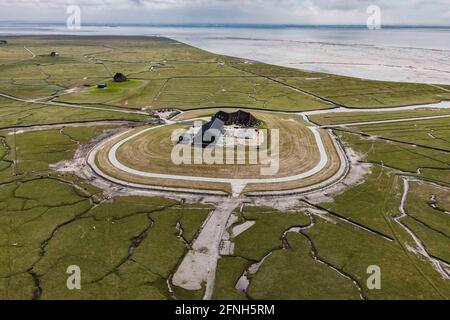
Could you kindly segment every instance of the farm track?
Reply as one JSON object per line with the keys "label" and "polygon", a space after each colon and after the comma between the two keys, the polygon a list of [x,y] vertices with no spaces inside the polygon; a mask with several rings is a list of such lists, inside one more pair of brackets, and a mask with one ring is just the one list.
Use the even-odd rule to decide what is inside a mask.
{"label": "farm track", "polygon": [[18,134],[26,132],[32,132],[37,131],[54,129],[58,129],[66,127],[76,127],[99,126],[110,126],[108,125],[117,126],[129,126],[136,125],[140,123],[139,121],[133,121],[111,120],[91,121],[87,120],[89,121],[74,122],[60,123],[44,125],[17,126],[0,128],[1,131],[15,131],[10,134]]}
{"label": "farm track", "polygon": [[25,46],[24,45],[24,49],[32,55],[32,59],[35,59],[37,55],[31,50]]}
{"label": "farm track", "polygon": [[[426,145],[414,143],[409,142],[396,139],[388,138],[384,137],[376,136],[376,140],[377,139],[385,141],[397,143],[411,146],[415,147],[419,147],[432,150],[448,153],[450,152],[450,150],[435,147],[431,147]],[[372,136],[366,133],[359,132],[357,131],[345,130],[345,128],[336,128],[337,131],[340,131],[365,137],[374,137],[375,139],[375,136]]]}
{"label": "farm track", "polygon": [[408,122],[426,120],[438,119],[445,118],[449,118],[450,116],[450,115],[439,115],[437,116],[427,116],[411,118],[400,119],[386,120],[372,121],[362,122],[348,123],[332,125],[323,125],[319,127],[322,128],[340,128],[344,127],[357,126],[371,125],[378,124],[391,123]]}
{"label": "farm track", "polygon": [[203,282],[207,284],[204,296],[204,300],[210,300],[214,291],[214,287],[217,263],[220,256],[220,246],[229,220],[232,213],[240,204],[240,202],[232,199],[229,199],[222,202],[211,213],[205,221],[197,238],[193,241],[192,248],[185,256],[172,279],[172,283],[188,290],[201,290]]}
{"label": "farm track", "polygon": [[36,104],[40,105],[57,106],[69,108],[73,108],[93,110],[113,112],[117,112],[122,113],[131,114],[150,115],[146,112],[121,109],[117,109],[97,107],[66,103],[49,101],[45,101],[30,99],[24,99],[16,97],[2,93],[0,93],[0,97],[6,98],[7,99],[21,102],[26,103]]}

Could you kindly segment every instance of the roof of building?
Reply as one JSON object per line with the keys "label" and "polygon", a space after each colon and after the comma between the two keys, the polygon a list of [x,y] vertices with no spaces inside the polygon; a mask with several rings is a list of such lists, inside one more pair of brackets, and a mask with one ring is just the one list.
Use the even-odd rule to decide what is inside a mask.
{"label": "roof of building", "polygon": [[258,121],[253,115],[248,112],[243,111],[241,110],[237,110],[239,111],[233,113],[229,113],[222,111],[217,112],[214,118],[217,118],[221,120],[227,125],[232,125],[234,124],[246,126],[251,126],[256,125]]}
{"label": "roof of building", "polygon": [[217,118],[213,118],[211,121],[203,125],[201,129],[194,138],[194,144],[196,145],[207,146],[217,141],[218,135],[220,135],[223,129],[225,124],[222,120]]}
{"label": "roof of building", "polygon": [[216,113],[215,117],[221,119],[221,120],[225,120],[228,119],[230,114],[226,112],[222,111],[220,111]]}
{"label": "roof of building", "polygon": [[114,78],[115,83],[116,82],[122,82],[127,81],[127,77],[122,73],[116,73],[113,78]]}

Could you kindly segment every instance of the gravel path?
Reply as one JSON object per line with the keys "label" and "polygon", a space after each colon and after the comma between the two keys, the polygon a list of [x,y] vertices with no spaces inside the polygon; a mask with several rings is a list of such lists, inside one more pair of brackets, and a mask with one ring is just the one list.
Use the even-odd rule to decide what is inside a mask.
{"label": "gravel path", "polygon": [[76,104],[61,103],[59,102],[45,101],[30,99],[24,99],[9,95],[0,93],[0,97],[6,98],[12,100],[26,103],[30,103],[44,105],[54,106],[58,106],[70,108],[74,108],[94,110],[125,113],[129,114],[133,114],[150,115],[146,112],[133,110],[118,109],[98,107],[80,105]]}
{"label": "gravel path", "polygon": [[440,115],[438,116],[427,116],[411,118],[398,119],[388,120],[370,121],[364,122],[349,123],[333,125],[328,125],[320,126],[320,128],[334,128],[343,127],[356,126],[371,125],[376,124],[391,123],[406,122],[413,121],[428,120],[435,119],[446,118],[450,117],[450,115]]}
{"label": "gravel path", "polygon": [[235,199],[227,199],[220,203],[210,215],[205,222],[199,235],[194,241],[191,250],[187,253],[172,279],[172,283],[177,286],[189,290],[198,290],[202,289],[202,285],[206,282],[206,288],[204,296],[204,300],[210,300],[214,291],[214,287],[217,263],[220,255],[220,247],[226,228],[229,219],[232,213],[241,203]]}
{"label": "gravel path", "polygon": [[33,60],[36,56],[36,54],[28,48],[25,46],[24,45],[24,49],[29,52],[32,56],[32,58]]}

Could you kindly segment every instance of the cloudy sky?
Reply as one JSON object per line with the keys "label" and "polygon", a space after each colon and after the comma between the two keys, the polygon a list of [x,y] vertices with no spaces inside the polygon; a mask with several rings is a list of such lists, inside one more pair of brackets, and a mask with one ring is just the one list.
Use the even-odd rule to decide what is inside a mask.
{"label": "cloudy sky", "polygon": [[382,11],[382,24],[436,25],[450,25],[450,0],[77,0],[0,0],[0,21],[34,21],[65,22],[67,17],[66,10],[69,5],[77,4],[81,9],[83,23],[111,23],[166,24],[201,23],[239,23],[308,24],[365,24],[368,16],[366,12],[369,5],[378,5]]}

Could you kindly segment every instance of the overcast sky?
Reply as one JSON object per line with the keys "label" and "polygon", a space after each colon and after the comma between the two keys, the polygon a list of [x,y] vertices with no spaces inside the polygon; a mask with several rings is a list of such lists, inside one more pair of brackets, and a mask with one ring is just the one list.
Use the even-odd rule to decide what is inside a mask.
{"label": "overcast sky", "polygon": [[74,4],[81,6],[83,23],[116,23],[159,24],[206,23],[248,23],[299,24],[365,24],[368,16],[366,10],[369,5],[378,5],[382,11],[382,24],[434,25],[450,25],[450,0],[78,0],[0,0],[0,20],[6,20],[62,22],[66,21],[67,16],[66,11],[67,6]]}

